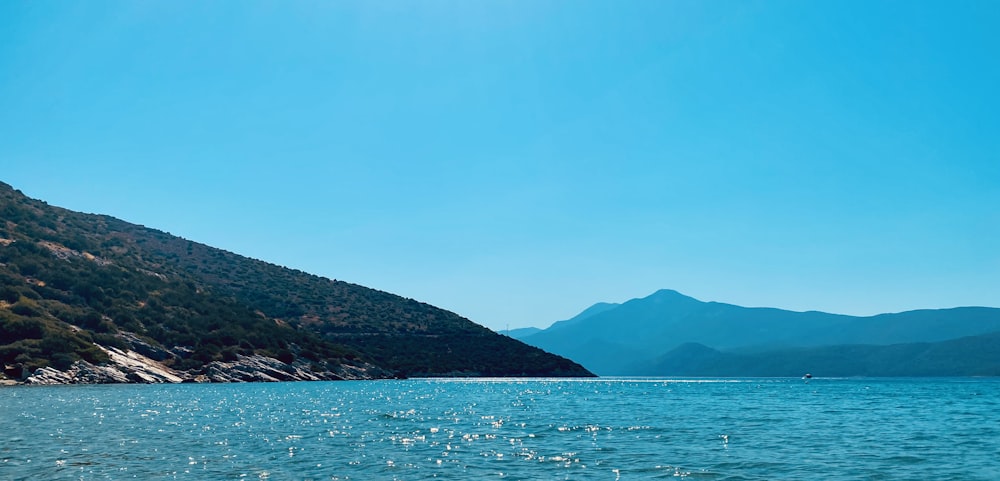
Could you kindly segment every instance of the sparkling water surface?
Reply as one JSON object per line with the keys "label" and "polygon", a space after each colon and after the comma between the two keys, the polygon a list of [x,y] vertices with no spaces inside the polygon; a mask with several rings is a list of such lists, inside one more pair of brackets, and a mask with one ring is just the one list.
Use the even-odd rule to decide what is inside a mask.
{"label": "sparkling water surface", "polygon": [[1000,480],[1000,381],[992,379],[697,379],[482,380],[478,379],[248,384],[0,387],[0,479],[419,480],[431,479],[624,480],[689,478],[703,480]]}

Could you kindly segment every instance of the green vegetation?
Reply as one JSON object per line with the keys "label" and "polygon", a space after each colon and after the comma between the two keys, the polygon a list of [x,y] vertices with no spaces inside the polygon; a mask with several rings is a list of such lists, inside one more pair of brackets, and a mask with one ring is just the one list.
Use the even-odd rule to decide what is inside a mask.
{"label": "green vegetation", "polygon": [[453,313],[384,292],[324,278],[251,259],[108,217],[73,212],[30,199],[0,182],[0,359],[9,377],[22,378],[42,366],[64,369],[79,359],[98,364],[108,361],[105,352],[94,345],[127,348],[123,333],[129,333],[167,353],[162,361],[175,369],[196,372],[209,362],[234,360],[239,355],[260,354],[287,362],[303,360],[318,367],[369,362],[399,376],[428,375],[590,375],[577,364],[496,334]]}

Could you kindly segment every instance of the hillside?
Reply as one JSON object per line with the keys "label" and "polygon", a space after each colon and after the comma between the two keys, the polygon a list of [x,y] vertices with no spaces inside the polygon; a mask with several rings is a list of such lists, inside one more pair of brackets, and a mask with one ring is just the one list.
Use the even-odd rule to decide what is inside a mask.
{"label": "hillside", "polygon": [[931,343],[1000,331],[1000,309],[977,307],[914,311],[865,317],[858,317],[818,312],[797,312],[771,308],[751,308],[716,302],[703,302],[671,290],[662,290],[644,298],[631,300],[620,305],[601,304],[596,313],[553,324],[549,329],[521,338],[527,343],[573,359],[600,375],[625,375],[646,373],[640,367],[684,344],[695,343],[723,351],[774,351],[778,349],[852,345],[884,345],[910,343]]}
{"label": "hillside", "polygon": [[827,377],[866,376],[1000,376],[1000,332],[933,343],[906,343],[881,346],[869,345],[843,345],[806,348],[793,348],[751,353],[723,352],[698,344],[684,344],[646,365],[634,367],[639,374],[651,376],[800,376],[806,373]]}
{"label": "hillside", "polygon": [[453,313],[417,301],[346,282],[332,280],[245,257],[106,216],[78,213],[31,199],[0,182],[0,357],[7,377],[17,380],[47,379],[53,382],[128,381],[326,379],[428,376],[585,376],[591,374],[576,363],[495,333]]}

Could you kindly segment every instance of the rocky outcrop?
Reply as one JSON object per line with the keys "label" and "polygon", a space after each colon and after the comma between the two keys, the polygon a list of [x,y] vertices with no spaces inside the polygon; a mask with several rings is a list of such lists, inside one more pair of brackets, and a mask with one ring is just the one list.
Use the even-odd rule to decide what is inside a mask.
{"label": "rocky outcrop", "polygon": [[108,354],[110,361],[108,365],[95,365],[85,361],[77,361],[64,371],[49,367],[39,368],[24,381],[27,384],[96,384],[119,383],[179,383],[184,381],[188,375],[173,370],[157,361],[131,350],[124,351],[113,347],[98,346]]}
{"label": "rocky outcrop", "polygon": [[36,244],[48,250],[59,259],[68,260],[75,257],[82,258],[102,266],[111,265],[113,264],[106,259],[94,255],[88,252],[81,252],[51,241],[40,241]]}
{"label": "rocky outcrop", "polygon": [[[156,361],[162,361],[176,357],[181,355],[166,349],[159,345],[151,343],[130,332],[118,332],[117,337],[128,344],[130,350]],[[191,350],[181,351],[183,355],[190,355]]]}
{"label": "rocky outcrop", "polygon": [[113,367],[126,375],[131,382],[148,383],[176,383],[183,382],[186,377],[185,373],[181,373],[169,368],[158,361],[132,350],[125,351],[115,348],[102,348],[109,356]]}
{"label": "rocky outcrop", "polygon": [[25,384],[46,385],[73,384],[97,384],[126,383],[131,382],[128,375],[113,366],[97,366],[85,361],[77,361],[67,370],[61,371],[51,367],[38,368],[34,373],[25,380]]}
{"label": "rocky outcrop", "polygon": [[331,369],[320,369],[300,361],[288,364],[276,359],[258,355],[252,356],[239,356],[237,360],[232,362],[213,362],[208,364],[204,370],[204,375],[209,382],[267,382],[292,381],[347,380],[358,380],[390,377],[388,372],[371,365],[359,366],[339,365]]}
{"label": "rocky outcrop", "polygon": [[[100,346],[108,355],[111,362],[107,365],[95,365],[85,361],[77,361],[64,371],[49,367],[40,368],[25,379],[24,384],[46,385],[69,384],[144,383],[221,382],[254,382],[352,380],[374,379],[391,377],[390,373],[375,366],[365,364],[358,366],[348,365],[320,366],[298,361],[289,364],[276,359],[260,355],[242,356],[231,362],[214,361],[208,364],[198,372],[177,371],[152,358],[135,351]],[[154,355],[170,355],[169,351],[146,344],[145,350]],[[138,343],[143,343],[138,339],[133,339]]]}
{"label": "rocky outcrop", "polygon": [[258,355],[251,356],[239,356],[237,360],[232,362],[223,362],[217,361],[209,363],[204,369],[205,376],[212,382],[272,382],[296,380],[328,380],[334,378],[322,376],[325,373],[315,373],[290,364],[284,363],[276,359]]}

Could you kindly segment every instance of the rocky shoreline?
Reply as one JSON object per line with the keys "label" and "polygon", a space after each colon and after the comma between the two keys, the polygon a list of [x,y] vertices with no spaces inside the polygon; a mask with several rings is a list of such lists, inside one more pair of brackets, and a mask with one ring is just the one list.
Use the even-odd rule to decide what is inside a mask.
{"label": "rocky shoreline", "polygon": [[78,361],[63,371],[49,367],[39,368],[22,382],[15,384],[38,385],[134,383],[145,384],[172,383],[211,383],[354,380],[380,379],[388,376],[372,376],[370,367],[363,367],[342,365],[335,371],[316,372],[302,366],[284,363],[276,359],[257,355],[251,356],[241,356],[234,362],[211,362],[198,374],[169,369],[154,361],[150,364],[143,364],[136,352],[120,353],[115,357],[127,359],[127,363],[112,362],[108,365],[95,365],[85,361]]}
{"label": "rocky shoreline", "polygon": [[0,385],[20,385],[109,384],[124,383],[141,384],[176,383],[215,383],[350,380],[365,380],[391,378],[391,373],[370,364],[353,365],[341,364],[320,370],[317,365],[303,361],[283,362],[277,359],[260,355],[238,356],[236,360],[228,362],[214,361],[195,371],[178,371],[167,366],[160,361],[174,356],[172,352],[147,344],[137,337],[124,337],[132,348],[128,350],[98,345],[108,356],[111,361],[106,364],[96,365],[86,361],[76,361],[67,369],[61,370],[50,367],[39,368],[19,381],[10,379],[0,379]]}

